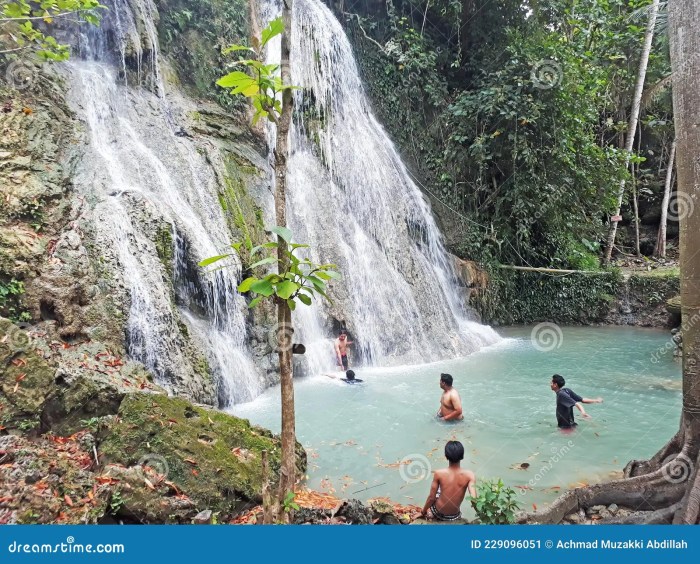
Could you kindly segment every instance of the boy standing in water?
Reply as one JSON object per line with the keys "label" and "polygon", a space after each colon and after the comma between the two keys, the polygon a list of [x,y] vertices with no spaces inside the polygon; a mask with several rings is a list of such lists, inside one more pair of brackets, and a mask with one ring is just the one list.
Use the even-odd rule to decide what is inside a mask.
{"label": "boy standing in water", "polygon": [[449,463],[448,468],[435,471],[430,493],[421,513],[422,517],[444,521],[454,521],[461,518],[460,504],[464,501],[467,490],[472,498],[476,497],[475,483],[476,479],[474,472],[460,468],[460,462],[464,457],[464,446],[458,441],[449,441],[445,447],[445,456]]}
{"label": "boy standing in water", "polygon": [[343,329],[340,332],[338,339],[336,339],[334,347],[338,366],[341,370],[347,371],[349,366],[348,357],[347,355],[348,351],[347,347],[353,343],[347,340],[347,331]]}
{"label": "boy standing in water", "polygon": [[575,405],[585,419],[590,417],[585,411],[582,404],[600,403],[604,402],[602,398],[589,399],[581,397],[570,389],[564,387],[565,381],[561,375],[553,375],[550,387],[556,394],[556,415],[559,428],[570,429],[577,425],[574,419],[573,408]]}

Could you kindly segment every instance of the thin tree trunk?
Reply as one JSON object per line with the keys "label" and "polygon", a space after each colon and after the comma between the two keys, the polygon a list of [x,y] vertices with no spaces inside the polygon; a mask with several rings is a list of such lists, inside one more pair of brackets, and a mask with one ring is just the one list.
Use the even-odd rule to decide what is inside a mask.
{"label": "thin tree trunk", "polygon": [[[638,180],[641,163],[637,163],[636,165],[632,164],[633,180],[633,207],[634,215],[635,237],[635,249],[636,255],[639,259],[641,257],[640,244],[640,231],[639,227],[640,223],[639,219],[638,188]],[[641,153],[642,130],[640,122],[638,127],[637,148],[637,155]]]}
{"label": "thin tree trunk", "polygon": [[[659,0],[654,0],[650,10],[644,42],[639,64],[637,78],[631,111],[628,124],[625,151],[626,149],[626,166],[629,166],[630,158],[632,153],[635,135],[639,118],[641,103],[649,58],[653,42],[655,26],[659,7]],[[619,221],[611,220],[603,261],[604,266],[609,264],[614,244]],[[615,217],[620,215],[625,189],[624,179],[619,185]]]}
{"label": "thin tree trunk", "polygon": [[666,258],[667,225],[668,209],[672,185],[676,148],[676,142],[675,138],[672,144],[667,167],[664,194],[661,209],[661,216],[654,256],[661,258]]}
{"label": "thin tree trunk", "polygon": [[[282,455],[278,499],[279,504],[277,517],[281,520],[286,520],[288,516],[284,514],[282,505],[287,494],[293,491],[296,480],[296,458],[295,413],[291,347],[283,346],[286,340],[278,337],[280,370],[282,423],[281,428],[281,445]],[[288,153],[289,153],[288,141],[293,102],[292,90],[284,90],[282,101],[282,110],[277,126],[277,135],[275,153],[275,172],[276,180],[275,203],[277,225],[286,227],[286,186]],[[291,85],[290,51],[292,27],[292,0],[283,0],[282,16],[284,25],[284,31],[281,36],[281,78],[284,85]],[[292,331],[291,318],[291,311],[286,301],[280,299],[277,304],[279,333]],[[287,242],[278,236],[278,255],[280,272],[288,269]]]}

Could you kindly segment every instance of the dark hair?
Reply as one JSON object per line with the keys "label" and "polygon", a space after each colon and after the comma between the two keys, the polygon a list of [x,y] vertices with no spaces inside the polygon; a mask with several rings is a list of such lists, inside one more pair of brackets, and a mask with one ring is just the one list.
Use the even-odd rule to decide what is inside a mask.
{"label": "dark hair", "polygon": [[341,329],[339,333],[341,335],[347,335],[347,330],[345,329]]}
{"label": "dark hair", "polygon": [[349,380],[354,380],[355,378],[355,374],[353,370],[347,370],[346,374],[346,378]]}
{"label": "dark hair", "polygon": [[454,463],[461,461],[464,457],[464,448],[461,442],[457,441],[448,441],[445,447],[445,456],[449,462]]}
{"label": "dark hair", "polygon": [[560,375],[556,374],[552,376],[552,382],[554,383],[560,388],[564,387],[565,383],[565,379]]}
{"label": "dark hair", "polygon": [[453,382],[453,378],[450,374],[442,373],[440,377],[441,382],[445,383],[448,386],[452,386]]}

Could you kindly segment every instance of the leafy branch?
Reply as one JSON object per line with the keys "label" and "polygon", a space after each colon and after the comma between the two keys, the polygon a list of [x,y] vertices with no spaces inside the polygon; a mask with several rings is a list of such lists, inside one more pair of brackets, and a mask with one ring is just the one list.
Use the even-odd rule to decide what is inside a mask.
{"label": "leafy branch", "polygon": [[241,71],[234,71],[224,76],[217,81],[218,86],[229,89],[231,95],[242,95],[251,99],[255,112],[253,119],[254,126],[260,118],[266,118],[273,123],[278,124],[278,117],[282,112],[282,102],[278,95],[286,91],[298,88],[291,85],[284,85],[282,80],[278,73],[280,65],[276,64],[266,64],[262,63],[264,48],[270,40],[284,31],[284,25],[281,17],[271,21],[262,32],[260,42],[255,41],[256,48],[240,45],[232,45],[223,50],[223,54],[229,54],[234,52],[249,51],[254,54],[255,58],[237,60],[233,65],[242,65],[248,68],[251,74]]}
{"label": "leafy branch", "polygon": [[54,23],[54,19],[72,16],[77,16],[79,20],[94,25],[99,25],[101,17],[100,10],[107,9],[96,0],[43,0],[39,1],[17,0],[12,1],[0,0],[0,27],[12,27],[8,34],[18,47],[0,51],[0,54],[12,53],[33,47],[38,48],[36,54],[41,60],[61,61],[68,60],[70,53],[69,45],[59,44],[55,38],[36,27],[34,22],[42,22],[49,25]]}
{"label": "leafy branch", "polygon": [[[286,243],[285,258],[281,259],[275,256],[265,256],[265,251],[278,249],[278,243],[270,242],[254,246],[248,238],[244,243],[235,243],[230,245],[240,257],[244,244],[251,261],[258,257],[257,261],[247,266],[246,269],[251,271],[256,268],[273,264],[278,264],[278,273],[270,273],[263,277],[251,276],[242,281],[237,288],[240,293],[251,293],[255,295],[249,305],[251,309],[270,296],[277,302],[285,302],[291,310],[295,310],[298,301],[309,307],[315,294],[320,295],[329,301],[326,285],[330,280],[341,278],[334,264],[317,264],[308,259],[299,258],[294,254],[301,249],[310,248],[305,244],[291,243],[292,233],[288,228],[276,226],[267,230],[277,235]],[[207,267],[234,255],[234,253],[228,253],[205,259],[199,263],[199,267]]]}

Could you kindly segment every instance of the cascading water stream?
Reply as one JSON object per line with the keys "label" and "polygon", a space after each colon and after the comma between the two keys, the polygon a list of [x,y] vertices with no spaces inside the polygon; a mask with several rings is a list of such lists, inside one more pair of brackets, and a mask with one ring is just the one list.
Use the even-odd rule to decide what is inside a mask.
{"label": "cascading water stream", "polygon": [[[221,405],[253,399],[264,387],[246,346],[245,301],[235,290],[240,274],[240,266],[222,270],[212,276],[203,276],[195,263],[218,253],[230,243],[230,233],[217,196],[217,178],[211,166],[192,141],[174,135],[168,103],[164,98],[151,0],[115,0],[103,28],[93,31],[83,47],[87,60],[74,60],[69,67],[72,104],[84,118],[88,135],[87,148],[75,174],[76,191],[91,205],[97,238],[103,251],[113,254],[127,289],[130,303],[127,325],[128,353],[155,372],[158,383],[172,390],[174,381],[185,382],[198,367],[185,353],[180,335],[183,321],[187,332],[202,352],[216,381]],[[174,258],[164,269],[151,233],[164,225],[171,235]],[[127,87],[127,50],[136,54],[137,85]],[[108,51],[104,28],[111,29],[119,53]],[[150,63],[147,77],[141,62],[147,52]],[[171,283],[163,279],[169,267],[173,270]],[[139,33],[136,21],[143,22],[145,34]]]}
{"label": "cascading water stream", "polygon": [[[207,395],[200,389],[186,389],[201,362],[192,356],[192,348],[201,353],[216,383],[220,406],[249,401],[261,392],[265,383],[249,352],[245,300],[235,290],[240,274],[240,265],[206,277],[196,265],[200,260],[220,253],[232,240],[218,197],[223,158],[210,143],[177,135],[177,113],[162,80],[153,0],[112,0],[105,24],[81,39],[82,60],[75,57],[68,67],[71,106],[85,119],[87,145],[74,174],[75,190],[89,204],[98,248],[115,264],[128,302],[127,336],[129,355],[149,366],[162,386],[194,396]],[[342,322],[352,331],[358,355],[367,364],[419,363],[465,354],[499,339],[491,329],[468,321],[458,298],[453,269],[426,201],[412,181],[387,135],[371,113],[348,42],[332,12],[316,0],[296,0],[294,17],[293,82],[305,88],[297,92],[289,170],[288,215],[296,240],[312,244],[314,261],[337,263],[345,278],[333,287],[333,305],[318,302],[295,311],[295,324],[307,349],[307,360],[313,372],[333,368],[331,329]],[[153,239],[165,227],[172,254],[166,265]]]}
{"label": "cascading water stream", "polygon": [[[294,319],[302,340],[307,346],[313,370],[330,369],[333,365],[327,318],[332,317],[348,327],[354,337],[356,349],[365,362],[376,364],[420,363],[466,354],[500,340],[492,329],[468,320],[464,306],[460,302],[455,273],[426,200],[411,179],[394,146],[373,115],[359,75],[350,44],[339,22],[320,0],[295,0],[293,12],[292,83],[303,88],[296,92],[289,165],[288,198],[288,222],[298,241],[311,244],[316,262],[336,262],[345,276],[334,292],[335,306],[316,304],[310,308],[298,307]],[[279,60],[279,42],[270,46],[270,58]],[[268,16],[275,10],[267,7]]]}

